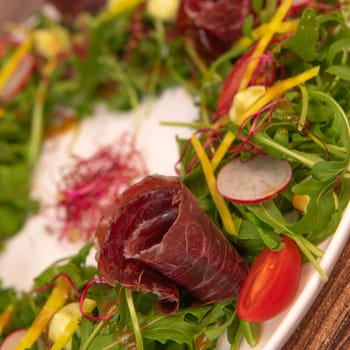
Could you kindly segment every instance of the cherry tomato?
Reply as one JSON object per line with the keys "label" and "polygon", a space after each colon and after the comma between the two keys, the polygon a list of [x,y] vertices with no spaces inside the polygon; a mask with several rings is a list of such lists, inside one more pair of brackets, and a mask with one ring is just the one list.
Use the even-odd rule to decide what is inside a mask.
{"label": "cherry tomato", "polygon": [[242,286],[238,299],[237,314],[243,320],[254,322],[262,322],[274,317],[289,305],[295,298],[300,282],[302,262],[300,251],[292,239],[284,236],[283,239],[284,246],[280,251],[275,251],[265,248],[260,252],[253,264]]}

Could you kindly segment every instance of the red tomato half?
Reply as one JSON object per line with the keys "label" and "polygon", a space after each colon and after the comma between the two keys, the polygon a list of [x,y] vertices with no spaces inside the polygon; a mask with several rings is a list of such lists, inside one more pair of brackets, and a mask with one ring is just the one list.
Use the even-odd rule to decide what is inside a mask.
{"label": "red tomato half", "polygon": [[252,322],[262,322],[274,317],[284,309],[292,302],[296,295],[300,282],[302,261],[300,252],[294,241],[287,237],[283,237],[283,242],[286,246],[278,251],[273,251],[267,248],[263,249],[254,262],[242,286],[238,299],[237,313],[241,319]]}

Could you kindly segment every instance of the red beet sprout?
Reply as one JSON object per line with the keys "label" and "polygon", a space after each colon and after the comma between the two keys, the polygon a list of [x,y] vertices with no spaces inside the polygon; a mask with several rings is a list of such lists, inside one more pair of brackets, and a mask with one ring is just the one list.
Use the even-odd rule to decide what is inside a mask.
{"label": "red beet sprout", "polygon": [[79,308],[81,313],[83,317],[91,321],[95,321],[96,322],[109,320],[111,318],[117,313],[118,309],[118,304],[116,309],[112,312],[101,316],[94,316],[86,313],[83,309],[83,304],[86,297],[86,295],[91,286],[95,284],[101,284],[99,283],[106,284],[110,284],[102,277],[97,277],[86,284],[82,291],[82,293],[79,299]]}
{"label": "red beet sprout", "polygon": [[83,310],[84,301],[88,292],[92,285],[97,284],[110,284],[102,277],[97,277],[87,282],[83,289],[81,293],[79,291],[75,283],[71,277],[67,273],[63,272],[59,272],[58,274],[53,277],[49,283],[45,285],[35,289],[30,292],[33,293],[39,293],[44,291],[50,289],[54,288],[55,284],[54,282],[60,277],[66,278],[71,286],[75,296],[79,303],[79,309],[82,316],[87,319],[96,322],[104,321],[108,320],[116,314],[118,310],[118,304],[116,309],[112,312],[101,316],[94,316],[87,313]]}
{"label": "red beet sprout", "polygon": [[[285,99],[277,99],[266,106],[257,112],[247,117],[240,125],[237,132],[237,136],[242,142],[242,143],[234,147],[234,157],[243,151],[248,151],[254,154],[262,153],[262,150],[260,146],[252,142],[251,140],[256,133],[266,128],[271,123],[274,109],[281,103],[285,103],[289,102]],[[248,124],[251,121],[248,132],[245,136],[243,130]],[[269,112],[266,115],[265,112]]]}
{"label": "red beet sprout", "polygon": [[72,240],[88,240],[92,238],[98,223],[103,213],[118,197],[123,191],[137,179],[146,175],[147,173],[145,164],[140,152],[136,148],[133,138],[129,134],[125,134],[112,145],[109,145],[101,149],[91,157],[86,159],[75,156],[73,158],[73,164],[63,175],[58,190],[59,196],[56,204],[58,221],[60,224],[60,237]]}
{"label": "red beet sprout", "polygon": [[75,296],[79,299],[80,298],[80,294],[77,287],[76,286],[73,280],[68,274],[64,272],[59,272],[52,280],[52,282],[56,281],[59,277],[63,277],[66,278],[71,286]]}
{"label": "red beet sprout", "polygon": [[[253,154],[257,154],[264,153],[260,146],[252,142],[254,134],[266,128],[271,123],[273,112],[277,105],[288,102],[286,99],[278,99],[267,105],[257,112],[247,117],[240,125],[237,132],[237,137],[241,142],[230,147],[230,157],[234,157],[238,155],[243,151],[247,151]],[[207,136],[203,144],[203,148],[207,150],[208,156],[210,160],[216,153],[215,144],[221,141],[221,136],[220,129],[203,129],[196,132]],[[192,159],[189,161],[185,170],[185,174],[189,173],[198,162],[198,156],[194,155]],[[190,140],[188,140],[184,146],[179,160],[176,165],[178,166],[184,159],[190,148]],[[242,132],[249,125],[248,132]],[[181,173],[180,172],[177,166],[176,169],[177,173]]]}
{"label": "red beet sprout", "polygon": [[[197,134],[202,134],[206,136],[203,146],[204,149],[208,149],[208,154],[209,158],[213,157],[215,153],[215,144],[220,138],[220,133],[218,129],[202,128],[204,129],[199,129],[194,132]],[[178,175],[180,175],[179,165],[180,165],[190,148],[191,143],[191,139],[187,139],[185,144],[183,148],[179,159],[175,165],[175,170]],[[187,165],[186,169],[184,170],[186,174],[190,172],[198,161],[198,157],[196,153],[192,158]]]}
{"label": "red beet sprout", "polygon": [[63,277],[68,280],[69,284],[70,284],[77,299],[80,299],[80,294],[73,280],[67,273],[63,272],[60,272],[54,276],[49,283],[40,287],[36,288],[31,291],[31,294],[35,294],[54,288],[55,284],[55,282],[59,277]]}
{"label": "red beet sprout", "polygon": [[54,284],[51,280],[50,283],[47,284],[40,287],[36,288],[32,290],[31,290],[29,294],[36,294],[46,291],[46,290],[54,288],[55,285]]}

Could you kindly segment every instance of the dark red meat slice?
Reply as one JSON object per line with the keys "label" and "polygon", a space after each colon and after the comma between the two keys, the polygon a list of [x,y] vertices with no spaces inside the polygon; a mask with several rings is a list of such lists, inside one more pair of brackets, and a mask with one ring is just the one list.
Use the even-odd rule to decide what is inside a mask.
{"label": "dark red meat slice", "polygon": [[180,6],[176,22],[176,26],[179,31],[187,37],[190,37],[195,43],[202,54],[212,59],[229,49],[233,42],[239,38],[242,34],[242,30],[243,24],[247,16],[252,12],[251,5],[251,1],[247,0],[236,1],[228,0],[182,0]]}
{"label": "dark red meat slice", "polygon": [[191,192],[185,187],[177,177],[149,176],[129,188],[106,216],[101,221],[97,231],[97,257],[99,273],[111,283],[118,283],[128,288],[153,292],[159,296],[161,310],[176,311],[179,304],[179,289],[185,290],[195,301],[206,303],[235,298],[249,269],[232,245],[199,206]]}

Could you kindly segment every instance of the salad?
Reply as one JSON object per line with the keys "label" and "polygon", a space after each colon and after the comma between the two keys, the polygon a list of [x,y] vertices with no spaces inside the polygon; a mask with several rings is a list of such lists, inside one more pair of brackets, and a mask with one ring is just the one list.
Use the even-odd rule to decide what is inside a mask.
{"label": "salad", "polygon": [[[334,233],[350,198],[349,167],[350,148],[349,103],[349,2],[323,1],[306,1],[296,4],[291,1],[244,1],[238,6],[229,1],[171,1],[168,10],[160,11],[156,1],[134,1],[112,2],[96,14],[81,13],[73,23],[64,17],[61,23],[40,14],[38,24],[31,28],[20,43],[6,42],[2,59],[4,63],[0,78],[0,94],[4,107],[0,127],[5,136],[0,169],[5,189],[26,188],[19,196],[7,189],[0,202],[6,237],[16,233],[30,211],[37,207],[29,196],[30,175],[41,149],[45,133],[60,130],[68,118],[70,124],[88,115],[96,102],[102,101],[115,109],[133,109],[145,95],[157,94],[168,87],[180,84],[187,89],[198,107],[198,119],[180,126],[192,129],[191,138],[178,138],[179,159],[176,164],[177,176],[151,174],[131,184],[104,207],[98,222],[94,241],[85,231],[80,237],[91,238],[75,256],[53,263],[34,280],[32,291],[25,293],[6,287],[0,289],[0,332],[2,350],[17,349],[214,349],[223,333],[232,349],[238,349],[243,337],[253,348],[259,341],[256,325],[276,316],[293,302],[299,287],[302,263],[311,263],[324,281],[328,278],[318,262],[323,253],[318,245]],[[96,251],[97,267],[85,263],[91,250]],[[53,49],[49,50],[43,38],[55,38]],[[234,24],[226,16],[232,11],[238,15]],[[31,113],[25,110],[28,100],[34,102]],[[21,168],[22,178],[15,177]],[[178,123],[165,123],[169,128]]]}

